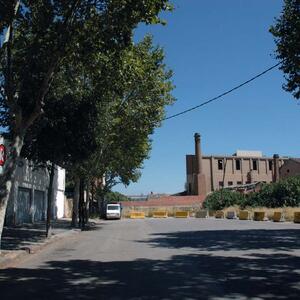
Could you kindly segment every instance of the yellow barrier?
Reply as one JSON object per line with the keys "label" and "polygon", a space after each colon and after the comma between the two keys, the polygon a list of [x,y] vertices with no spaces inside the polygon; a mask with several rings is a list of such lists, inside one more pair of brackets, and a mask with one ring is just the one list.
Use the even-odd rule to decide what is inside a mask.
{"label": "yellow barrier", "polygon": [[168,215],[167,211],[154,211],[153,213],[153,217],[156,218],[167,218],[168,216]]}
{"label": "yellow barrier", "polygon": [[253,220],[256,221],[263,221],[265,217],[265,212],[261,211],[255,211],[254,214]]}
{"label": "yellow barrier", "polygon": [[220,210],[217,210],[215,213],[215,218],[224,218],[224,212]]}
{"label": "yellow barrier", "polygon": [[189,217],[189,212],[187,211],[176,211],[175,214],[175,218],[185,218]]}
{"label": "yellow barrier", "polygon": [[283,220],[283,213],[281,212],[274,212],[273,217],[273,221],[275,222],[279,222]]}
{"label": "yellow barrier", "polygon": [[130,218],[133,219],[144,219],[145,217],[145,213],[143,212],[134,211],[130,212]]}
{"label": "yellow barrier", "polygon": [[300,223],[300,211],[298,212],[294,212],[294,223]]}
{"label": "yellow barrier", "polygon": [[250,219],[249,215],[250,217],[249,211],[245,210],[241,210],[239,213],[239,220],[248,220]]}

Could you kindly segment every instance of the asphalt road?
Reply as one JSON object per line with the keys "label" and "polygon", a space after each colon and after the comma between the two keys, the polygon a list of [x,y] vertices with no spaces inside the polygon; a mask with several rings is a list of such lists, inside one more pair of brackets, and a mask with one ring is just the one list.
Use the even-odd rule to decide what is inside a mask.
{"label": "asphalt road", "polygon": [[300,299],[300,224],[206,219],[171,219],[159,219],[104,221],[93,230],[81,233],[49,246],[41,252],[30,256],[16,267],[0,271],[0,299],[54,299],[172,299]]}

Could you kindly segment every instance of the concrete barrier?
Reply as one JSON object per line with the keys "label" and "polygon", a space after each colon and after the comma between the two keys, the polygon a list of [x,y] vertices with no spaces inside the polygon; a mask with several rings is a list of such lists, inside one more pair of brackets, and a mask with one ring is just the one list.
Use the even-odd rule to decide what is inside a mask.
{"label": "concrete barrier", "polygon": [[196,212],[195,215],[196,218],[207,218],[208,215],[208,211],[206,210],[200,210]]}
{"label": "concrete barrier", "polygon": [[248,220],[250,219],[250,215],[249,211],[245,210],[241,210],[239,213],[239,220]]}
{"label": "concrete barrier", "polygon": [[189,212],[187,211],[176,211],[174,216],[176,217],[174,218],[188,218],[189,216]]}
{"label": "concrete barrier", "polygon": [[274,222],[279,222],[283,221],[283,213],[281,212],[275,212],[274,211],[273,216],[272,218]]}
{"label": "concrete barrier", "polygon": [[296,212],[294,212],[294,223],[300,223],[300,211]]}
{"label": "concrete barrier", "polygon": [[221,210],[217,210],[215,213],[215,218],[224,218],[224,212]]}
{"label": "concrete barrier", "polygon": [[253,220],[256,221],[264,221],[265,217],[265,212],[263,211],[255,211],[254,213]]}
{"label": "concrete barrier", "polygon": [[130,218],[133,219],[144,219],[145,217],[145,213],[143,212],[135,211],[131,211],[130,214]]}
{"label": "concrete barrier", "polygon": [[168,216],[168,215],[167,211],[154,211],[153,213],[153,217],[156,218],[167,218]]}
{"label": "concrete barrier", "polygon": [[226,218],[229,219],[236,219],[236,212],[234,211],[227,211],[226,214]]}

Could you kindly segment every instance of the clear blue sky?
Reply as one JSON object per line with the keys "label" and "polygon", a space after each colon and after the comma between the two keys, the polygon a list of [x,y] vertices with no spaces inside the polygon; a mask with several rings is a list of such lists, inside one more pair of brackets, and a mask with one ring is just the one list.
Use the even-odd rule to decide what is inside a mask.
{"label": "clear blue sky", "polygon": [[[198,104],[246,80],[276,63],[274,56],[275,45],[272,36],[268,31],[270,25],[274,23],[274,18],[280,14],[283,2],[279,0],[200,0],[179,0],[174,2],[175,12],[162,15],[168,22],[167,26],[142,26],[137,29],[135,37],[138,42],[147,32],[154,36],[154,42],[164,48],[166,55],[166,65],[174,71],[173,81],[176,87],[173,93],[177,100],[173,106],[167,108],[167,115],[171,115]],[[299,127],[300,107],[291,95],[281,89],[284,80],[282,72],[275,69],[259,79],[218,101],[199,109],[171,120],[164,121],[161,127],[157,129],[152,137],[153,145],[150,157],[144,164],[140,180],[126,188],[120,185],[116,186],[114,190],[127,194],[156,193],[172,193],[183,191],[185,182],[185,155],[194,153],[193,135],[196,131],[202,134],[202,150],[204,154],[233,154],[237,149],[260,150],[266,155],[276,154],[300,157],[300,140]]]}

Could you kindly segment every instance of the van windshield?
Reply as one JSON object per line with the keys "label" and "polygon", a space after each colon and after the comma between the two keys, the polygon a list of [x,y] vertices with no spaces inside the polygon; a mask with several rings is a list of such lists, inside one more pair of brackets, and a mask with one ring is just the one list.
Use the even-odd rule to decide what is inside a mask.
{"label": "van windshield", "polygon": [[109,205],[107,206],[107,210],[119,210],[119,206],[115,206]]}

